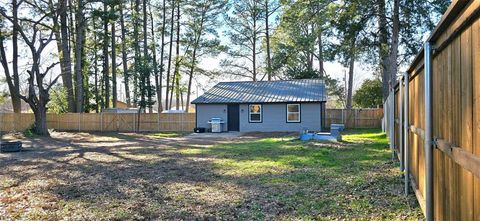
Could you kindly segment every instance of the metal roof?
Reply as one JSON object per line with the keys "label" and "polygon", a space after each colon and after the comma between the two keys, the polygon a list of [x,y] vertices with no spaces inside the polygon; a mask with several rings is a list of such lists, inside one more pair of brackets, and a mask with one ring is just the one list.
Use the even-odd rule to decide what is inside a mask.
{"label": "metal roof", "polygon": [[206,93],[192,101],[193,104],[234,103],[274,103],[297,102],[322,102],[326,101],[326,91],[324,81],[319,79],[302,79],[300,80],[272,81],[263,81],[223,82],[219,83],[209,90]]}

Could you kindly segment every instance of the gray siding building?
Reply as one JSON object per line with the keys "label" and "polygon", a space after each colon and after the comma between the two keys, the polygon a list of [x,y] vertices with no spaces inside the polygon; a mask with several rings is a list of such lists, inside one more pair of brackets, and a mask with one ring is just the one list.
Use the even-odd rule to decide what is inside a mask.
{"label": "gray siding building", "polygon": [[241,82],[223,82],[216,85],[203,95],[192,101],[196,108],[196,127],[205,128],[210,128],[208,121],[214,118],[221,118],[223,122],[222,127],[222,131],[260,132],[293,131],[312,130],[319,131],[324,128],[325,108],[325,104],[327,99],[325,85],[323,80],[315,79],[303,79],[301,80],[277,81],[261,81],[253,82],[249,81]]}

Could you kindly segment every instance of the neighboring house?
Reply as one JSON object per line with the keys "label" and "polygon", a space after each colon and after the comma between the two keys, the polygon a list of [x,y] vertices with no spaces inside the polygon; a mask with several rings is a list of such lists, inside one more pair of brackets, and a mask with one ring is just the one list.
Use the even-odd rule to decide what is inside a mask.
{"label": "neighboring house", "polygon": [[117,100],[116,105],[116,107],[121,109],[125,109],[129,108],[126,102],[121,101]]}
{"label": "neighboring house", "polygon": [[222,127],[222,131],[239,131],[244,132],[259,131],[263,132],[284,131],[293,131],[312,130],[319,131],[324,128],[325,110],[325,104],[327,100],[325,85],[323,80],[315,79],[304,79],[300,80],[276,81],[269,81],[223,82],[218,84],[201,96],[191,102],[196,105],[196,127],[210,128],[208,121],[214,117],[218,117],[222,119],[224,123]]}

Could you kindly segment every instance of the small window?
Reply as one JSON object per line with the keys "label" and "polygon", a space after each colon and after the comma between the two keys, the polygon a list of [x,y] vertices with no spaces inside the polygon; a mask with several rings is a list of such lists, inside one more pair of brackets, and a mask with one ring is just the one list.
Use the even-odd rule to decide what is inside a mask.
{"label": "small window", "polygon": [[249,122],[258,123],[262,122],[262,105],[260,104],[252,104],[250,105],[249,106]]}
{"label": "small window", "polygon": [[292,123],[298,122],[297,123],[301,121],[300,110],[300,104],[287,104],[287,122]]}

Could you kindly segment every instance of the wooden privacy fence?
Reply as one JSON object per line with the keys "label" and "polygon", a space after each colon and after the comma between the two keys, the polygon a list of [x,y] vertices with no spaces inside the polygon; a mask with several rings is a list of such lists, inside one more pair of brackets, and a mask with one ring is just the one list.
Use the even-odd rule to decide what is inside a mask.
{"label": "wooden privacy fence", "polygon": [[346,128],[380,128],[382,124],[383,113],[383,109],[353,109],[349,110],[345,109],[327,109],[325,116],[326,126],[329,127],[329,125],[334,123],[345,124]]}
{"label": "wooden privacy fence", "polygon": [[[395,103],[394,112],[394,136],[390,138],[402,163],[402,167],[410,178],[411,185],[428,220],[480,220],[480,19],[480,1],[476,0],[468,1],[453,1],[440,23],[427,41],[425,49],[418,55],[393,93]],[[430,44],[434,50],[429,50]]]}
{"label": "wooden privacy fence", "polygon": [[[159,114],[153,113],[143,113],[139,114],[135,113],[76,113],[54,114],[47,114],[47,124],[48,128],[63,131],[110,131],[129,132],[184,131],[192,131],[195,126],[195,113],[163,113]],[[34,121],[34,115],[24,113],[20,114],[8,113],[0,113],[0,131],[23,131],[31,127]]]}
{"label": "wooden privacy fence", "polygon": [[[195,126],[195,113],[164,113],[160,114],[154,113],[143,113],[139,114],[133,113],[73,113],[57,114],[49,113],[47,116],[47,124],[48,128],[62,131],[102,131],[106,132],[110,131],[129,132],[166,131],[192,131]],[[343,109],[327,109],[326,114],[326,125],[328,126],[332,123],[345,123],[347,128],[377,128],[381,127],[383,113],[383,109],[353,109],[348,111]],[[0,113],[0,131],[6,132],[11,131],[24,131],[33,125],[34,121],[34,115],[27,113],[18,114],[12,113]]]}

